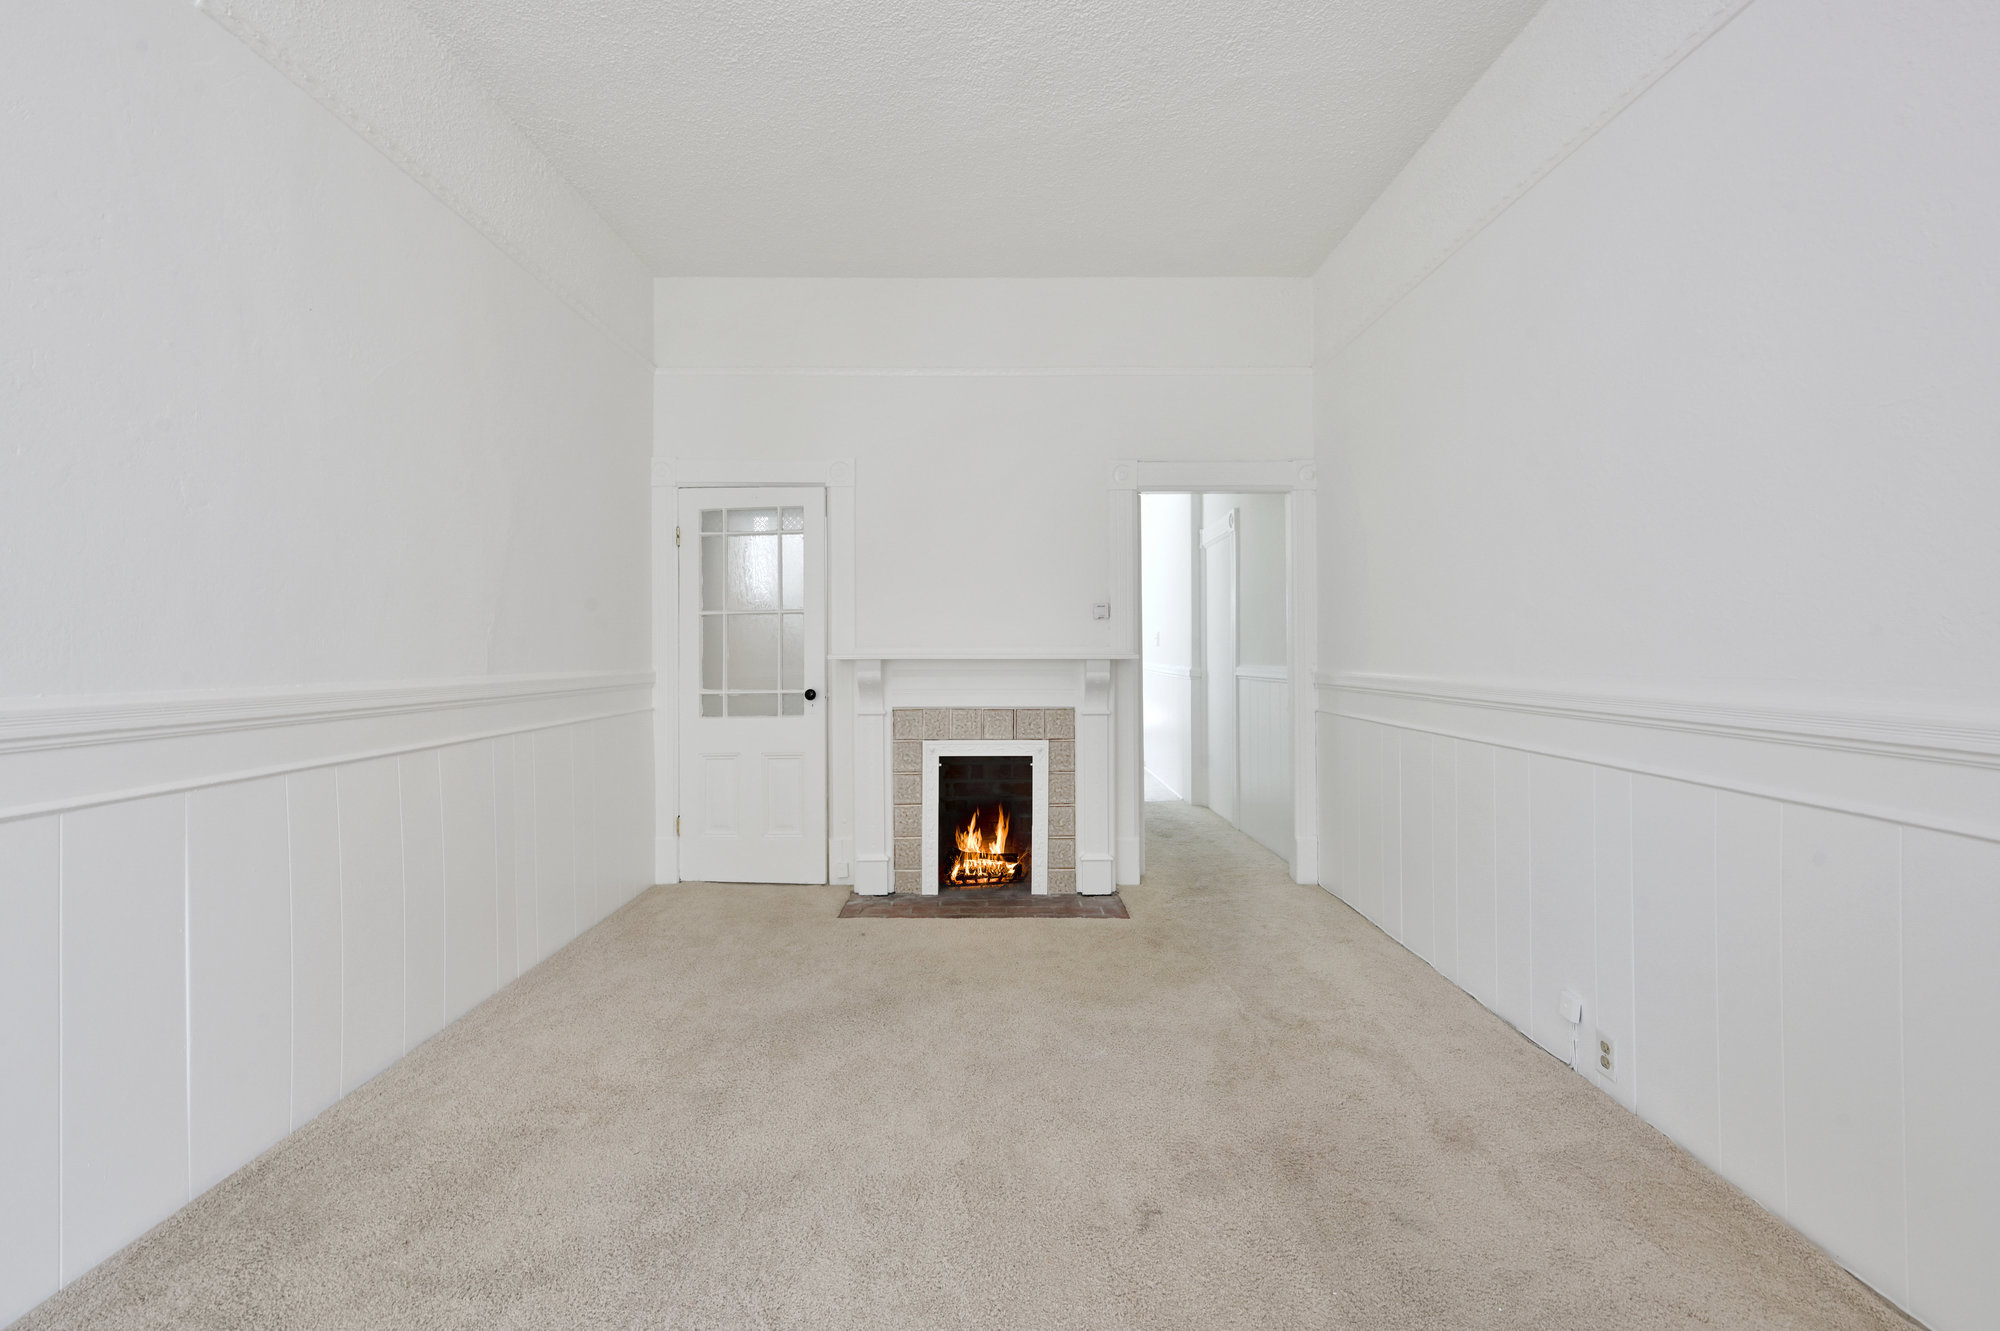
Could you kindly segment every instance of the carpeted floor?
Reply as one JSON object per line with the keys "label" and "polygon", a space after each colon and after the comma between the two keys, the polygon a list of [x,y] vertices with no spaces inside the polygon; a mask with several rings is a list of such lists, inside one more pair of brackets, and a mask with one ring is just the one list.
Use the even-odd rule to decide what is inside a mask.
{"label": "carpeted floor", "polygon": [[1867,1328],[1909,1325],[1819,1253],[1317,888],[1290,885],[1279,862],[1201,810],[1150,804],[1147,882],[1126,892],[1131,920],[836,920],[845,888],[694,885],[655,889],[32,1315],[24,1327],[329,1328],[1295,1328]]}

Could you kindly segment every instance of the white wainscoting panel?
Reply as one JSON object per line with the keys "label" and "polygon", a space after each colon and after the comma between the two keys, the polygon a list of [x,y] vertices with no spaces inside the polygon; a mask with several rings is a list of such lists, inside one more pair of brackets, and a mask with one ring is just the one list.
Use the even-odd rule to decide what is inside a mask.
{"label": "white wainscoting panel", "polygon": [[191,792],[187,798],[188,1043],[191,1193],[200,1194],[287,1134],[291,1128],[292,1020],[292,911],[285,778],[269,778]]}
{"label": "white wainscoting panel", "polygon": [[414,1048],[443,1027],[445,1003],[446,915],[443,858],[442,800],[438,754],[434,750],[403,756],[399,761],[403,859],[404,989],[402,1053]]}
{"label": "white wainscoting panel", "polygon": [[1295,854],[1290,690],[1285,670],[1243,666],[1237,669],[1238,711],[1238,809],[1240,830],[1289,862]]}
{"label": "white wainscoting panel", "polygon": [[[503,683],[332,691],[301,702],[269,695],[71,704],[0,717],[0,788],[35,791],[34,773],[59,768],[70,775],[58,811],[0,813],[0,1263],[0,1323],[11,1321],[270,1147],[567,940],[649,887],[653,854],[650,689],[532,679],[512,702]],[[146,778],[174,792],[118,800],[134,745],[150,745]],[[272,755],[307,752],[320,741],[328,760],[277,773],[261,770]],[[456,726],[460,740],[411,748]],[[352,746],[371,736],[380,749],[357,756]]]}
{"label": "white wainscoting panel", "polygon": [[0,1325],[8,1324],[56,1288],[59,1282],[59,971],[59,825],[55,816],[0,824],[0,1014],[0,1152],[0,1272]]}
{"label": "white wainscoting panel", "polygon": [[[1411,709],[1408,725],[1382,719],[1383,697],[1369,692],[1352,712],[1338,686],[1321,699],[1322,770],[1327,771],[1328,888],[1560,1059],[1570,1058],[1572,1030],[1557,1009],[1564,988],[1582,996],[1578,1070],[1828,1250],[1872,1286],[1945,1331],[1983,1326],[2000,1302],[2000,1136],[1990,1129],[2000,1071],[2000,844],[1821,804],[1847,794],[1809,783],[1791,800],[1649,770],[1653,741],[1634,740],[1632,765],[1576,758],[1575,716],[1550,717],[1551,753],[1533,747],[1520,707],[1496,702],[1508,719],[1452,734],[1443,711]],[[1890,785],[1913,758],[1901,751],[1876,756]],[[1598,1033],[1614,1041],[1615,1076],[1596,1067]],[[1780,762],[1752,764],[1760,788]]]}
{"label": "white wainscoting panel", "polygon": [[1436,967],[1433,855],[1434,850],[1432,780],[1436,742],[1431,735],[1405,731],[1397,736],[1399,789],[1398,794],[1401,877],[1401,940],[1413,951]]}
{"label": "white wainscoting panel", "polygon": [[2000,967],[1995,960],[1995,941],[2000,939],[2000,844],[1907,828],[1901,846],[1904,1054],[1909,1215],[1909,1308],[1919,1317],[1938,1327],[1976,1327],[2000,1308],[2000,1262],[1995,1261],[1994,1211],[2000,1195],[2000,1134],[1993,1130],[1995,1107],[2000,1104],[2000,1057],[1994,1057],[2000,1024]]}
{"label": "white wainscoting panel", "polygon": [[574,744],[570,730],[536,732],[531,741],[536,778],[535,811],[537,890],[541,934],[540,955],[546,958],[577,935]]}
{"label": "white wainscoting panel", "polygon": [[489,741],[494,798],[495,910],[495,989],[515,980],[522,971],[519,956],[519,872],[516,850],[516,832],[519,822],[512,738],[502,737]]}
{"label": "white wainscoting panel", "polygon": [[1781,891],[1782,805],[1727,790],[1716,794],[1716,874],[1718,1005],[1727,1018],[1719,1022],[1719,1149],[1723,1173],[1770,1210],[1786,1213],[1783,1059],[1772,1054],[1784,1048]]}
{"label": "white wainscoting panel", "polygon": [[512,825],[517,941],[515,964],[517,973],[525,973],[547,955],[543,948],[536,825],[537,779],[535,756],[536,747],[534,734],[518,734],[502,741],[505,750],[501,760],[511,764],[514,775],[514,816]]}
{"label": "white wainscoting panel", "polygon": [[1497,1004],[1498,980],[1497,847],[1495,791],[1495,753],[1489,746],[1454,740],[1454,761],[1457,900],[1457,982],[1491,1009]]}
{"label": "white wainscoting panel", "polygon": [[1528,755],[1510,748],[1496,751],[1496,924],[1499,1006],[1496,1010],[1519,1029],[1528,1029],[1531,993],[1533,843],[1531,833],[1532,769]]}
{"label": "white wainscoting panel", "polygon": [[337,771],[342,901],[342,1095],[346,1094],[393,1063],[402,1055],[406,996],[402,813],[399,764],[396,758],[381,758],[348,765]]}
{"label": "white wainscoting panel", "polygon": [[1647,776],[1633,778],[1631,845],[1633,872],[1634,1006],[1647,1016],[1634,1041],[1645,1051],[1643,1116],[1710,1166],[1719,1167],[1718,993],[1716,920],[1715,791]]}
{"label": "white wainscoting panel", "polygon": [[493,742],[482,741],[441,749],[442,859],[445,889],[444,1008],[446,1022],[455,1020],[497,989],[498,914],[497,839]]}
{"label": "white wainscoting panel", "polygon": [[286,777],[291,900],[292,1066],[290,1127],[295,1131],[340,1097],[343,1035],[339,818],[335,770],[319,769]]}
{"label": "white wainscoting panel", "polygon": [[1899,829],[1890,824],[1831,811],[1790,806],[1783,808],[1782,930],[1787,1218],[1872,1285],[1900,1303],[1906,1296],[1900,964]]}
{"label": "white wainscoting panel", "polygon": [[1432,964],[1448,977],[1459,980],[1460,893],[1458,852],[1457,741],[1440,739],[1433,750],[1432,793],[1432,907],[1435,959]]}
{"label": "white wainscoting panel", "polygon": [[189,1200],[187,1103],[185,797],[176,794],[80,811],[62,816],[61,877],[61,1112],[62,1278],[67,1280],[98,1263]]}
{"label": "white wainscoting panel", "polygon": [[[1632,798],[1630,773],[1597,767],[1592,772],[1595,827],[1593,833],[1593,940],[1595,1013],[1586,1012],[1582,1026],[1580,1063],[1604,1090],[1630,1109],[1636,1106],[1636,1091],[1642,1071],[1634,1033],[1634,940],[1633,933]],[[1613,1068],[1607,1073],[1598,1060],[1598,1038],[1607,1038],[1613,1043]]]}

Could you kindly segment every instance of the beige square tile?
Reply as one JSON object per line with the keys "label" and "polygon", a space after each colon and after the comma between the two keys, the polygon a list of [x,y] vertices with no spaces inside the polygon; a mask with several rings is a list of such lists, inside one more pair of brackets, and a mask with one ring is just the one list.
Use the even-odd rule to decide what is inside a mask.
{"label": "beige square tile", "polygon": [[1073,870],[1075,866],[1075,840],[1071,838],[1052,838],[1048,841],[1049,867],[1053,870],[1066,869]]}
{"label": "beige square tile", "polygon": [[1058,805],[1075,805],[1075,778],[1073,773],[1053,770],[1048,778],[1049,786],[1049,802],[1052,807]]}
{"label": "beige square tile", "polygon": [[939,739],[948,738],[947,709],[928,708],[922,710],[922,736],[927,739]]}
{"label": "beige square tile", "polygon": [[898,805],[893,808],[893,835],[897,838],[922,838],[921,818],[922,809],[920,805]]}
{"label": "beige square tile", "polygon": [[1075,739],[1075,710],[1068,708],[1061,709],[1048,709],[1045,713],[1045,725],[1047,737],[1051,739]]}
{"label": "beige square tile", "polygon": [[921,867],[922,841],[917,838],[897,838],[894,843],[894,868],[898,871],[918,871]]}
{"label": "beige square tile", "polygon": [[1057,773],[1074,772],[1075,763],[1074,742],[1070,740],[1051,740],[1049,744],[1050,748],[1050,766],[1052,774]]}
{"label": "beige square tile", "polygon": [[979,713],[977,709],[965,708],[949,709],[947,724],[948,732],[946,737],[954,739],[975,739],[980,737]]}
{"label": "beige square tile", "polygon": [[893,804],[898,805],[922,805],[922,777],[920,772],[905,773],[899,772],[893,775]]}
{"label": "beige square tile", "polygon": [[1041,709],[1017,709],[1015,713],[1015,737],[1022,739],[1045,739],[1044,715]]}
{"label": "beige square tile", "polygon": [[985,709],[982,714],[981,720],[982,730],[981,737],[989,740],[1014,738],[1013,732],[1014,714],[1011,709]]}
{"label": "beige square tile", "polygon": [[897,871],[894,876],[894,893],[911,895],[922,894],[922,874],[918,871]]}
{"label": "beige square tile", "polygon": [[893,746],[893,768],[895,772],[921,773],[922,757],[922,745],[920,741],[908,740],[897,740]]}
{"label": "beige square tile", "polygon": [[918,739],[923,738],[922,728],[923,714],[919,709],[896,708],[892,714],[893,736],[896,740]]}
{"label": "beige square tile", "polygon": [[1077,889],[1076,880],[1076,871],[1072,869],[1052,869],[1047,873],[1049,894],[1075,894]]}
{"label": "beige square tile", "polygon": [[1065,804],[1061,805],[1051,804],[1048,811],[1049,821],[1049,829],[1050,835],[1073,836],[1075,832],[1075,809],[1073,804]]}

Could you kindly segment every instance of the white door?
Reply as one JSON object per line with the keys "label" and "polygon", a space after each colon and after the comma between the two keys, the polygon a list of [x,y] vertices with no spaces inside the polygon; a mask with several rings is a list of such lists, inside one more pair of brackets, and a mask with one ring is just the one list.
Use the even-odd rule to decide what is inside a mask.
{"label": "white door", "polygon": [[1233,824],[1237,821],[1237,719],[1238,579],[1237,510],[1232,508],[1222,518],[1202,529],[1203,667],[1205,675],[1207,740],[1206,804]]}
{"label": "white door", "polygon": [[680,491],[680,877],[695,881],[822,883],[826,881],[825,512],[823,489],[760,489]]}

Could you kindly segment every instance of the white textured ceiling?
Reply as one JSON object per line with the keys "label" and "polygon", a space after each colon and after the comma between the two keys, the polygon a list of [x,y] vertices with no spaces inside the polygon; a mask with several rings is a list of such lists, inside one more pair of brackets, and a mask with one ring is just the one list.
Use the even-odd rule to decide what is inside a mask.
{"label": "white textured ceiling", "polygon": [[414,8],[573,183],[661,275],[786,276],[1151,276],[1308,274],[1538,7],[1539,0],[572,0],[409,0]]}

